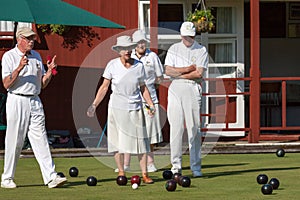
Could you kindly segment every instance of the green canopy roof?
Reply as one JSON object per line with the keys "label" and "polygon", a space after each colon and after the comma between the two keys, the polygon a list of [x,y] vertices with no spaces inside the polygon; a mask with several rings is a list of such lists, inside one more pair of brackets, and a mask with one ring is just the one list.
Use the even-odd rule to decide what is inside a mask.
{"label": "green canopy roof", "polygon": [[104,18],[82,9],[60,0],[0,0],[0,20],[7,21],[26,22],[40,24],[57,24],[75,26],[90,26],[108,28],[125,28],[125,27]]}

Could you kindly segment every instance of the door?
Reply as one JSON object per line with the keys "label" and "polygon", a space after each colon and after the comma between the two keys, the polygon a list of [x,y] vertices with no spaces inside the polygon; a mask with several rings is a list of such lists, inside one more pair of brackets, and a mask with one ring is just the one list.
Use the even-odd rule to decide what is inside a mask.
{"label": "door", "polygon": [[[244,14],[243,10],[244,6],[244,2],[240,0],[233,0],[231,1],[207,1],[207,7],[211,7],[216,19],[215,28],[214,33],[208,33],[202,34],[197,38],[203,45],[207,47],[210,56],[210,60],[206,76],[208,78],[233,78],[244,77],[244,22],[243,18]],[[202,127],[209,129],[207,133],[216,134],[222,136],[245,136],[245,131],[221,131],[221,129],[228,128],[244,128],[245,124],[244,107],[244,95],[233,94],[245,91],[244,90],[244,81],[230,80],[232,81],[206,81],[204,85],[204,91],[209,95],[203,96],[203,110],[205,111],[202,117]]]}
{"label": "door", "polygon": [[[203,45],[207,47],[210,57],[210,61],[206,77],[209,78],[231,78],[244,77],[244,0],[210,0],[206,2],[206,8],[213,8],[213,13],[216,18],[216,28],[214,32],[196,35],[196,40]],[[207,133],[211,133],[215,135],[226,136],[244,136],[245,131],[220,131],[224,128],[244,128],[245,123],[244,108],[244,96],[231,93],[244,91],[244,81],[210,82],[206,81],[203,86],[205,93],[210,93],[215,90],[220,93],[203,96],[202,107],[202,127],[210,129]],[[167,49],[174,43],[180,41],[179,29],[181,24],[186,18],[189,11],[193,11],[198,4],[198,0],[158,0],[158,54],[163,64]],[[149,34],[150,10],[149,1],[143,0],[139,0],[139,28]],[[159,100],[166,107],[163,97]],[[161,89],[160,94],[165,93],[165,89]],[[226,95],[225,91],[230,92],[230,95]]]}

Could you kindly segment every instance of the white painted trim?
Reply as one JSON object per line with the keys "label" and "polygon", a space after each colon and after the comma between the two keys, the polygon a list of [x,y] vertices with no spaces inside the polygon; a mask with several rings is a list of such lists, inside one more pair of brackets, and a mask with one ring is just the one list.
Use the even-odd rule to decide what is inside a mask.
{"label": "white painted trim", "polygon": [[[206,33],[196,37],[196,41],[201,41],[201,44],[207,47],[211,43],[217,44],[224,43],[236,43],[237,47],[235,55],[236,55],[236,63],[210,63],[208,67],[236,67],[236,72],[233,77],[244,77],[244,0],[210,0],[206,2],[206,7],[236,7],[236,22],[235,20],[236,30],[231,34],[212,34]],[[237,122],[228,124],[230,128],[244,128],[244,97],[241,95],[229,95],[232,96],[237,97]],[[184,20],[186,19],[186,15],[191,9],[192,3],[197,3],[199,0],[159,0],[158,4],[170,4],[174,3],[183,5]],[[178,34],[158,35],[158,40],[159,44],[168,44],[178,42],[181,38],[178,31]],[[244,136],[246,132],[242,131],[217,132],[206,132],[226,136]],[[219,124],[205,124],[206,122],[202,120],[205,125],[202,127],[215,128],[225,128],[225,123]],[[244,89],[244,81],[237,81],[238,85],[237,92],[242,92]],[[203,108],[205,108],[207,113],[208,106],[205,105],[207,101],[205,97],[203,99]],[[150,3],[150,1],[140,1],[140,6],[146,3]],[[139,23],[141,25],[143,25],[145,19],[141,18]],[[140,13],[143,10],[139,8],[139,12],[139,16],[142,17],[144,13]],[[205,85],[203,89],[205,90]]]}

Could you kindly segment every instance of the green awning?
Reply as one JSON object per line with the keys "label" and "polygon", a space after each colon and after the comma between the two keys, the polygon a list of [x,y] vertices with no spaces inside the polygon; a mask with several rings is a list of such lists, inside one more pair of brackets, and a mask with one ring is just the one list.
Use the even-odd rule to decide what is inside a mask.
{"label": "green awning", "polygon": [[104,18],[82,9],[60,0],[0,0],[0,20],[5,21],[26,22],[40,24],[57,24],[75,26],[90,26],[106,28],[126,28],[123,26],[118,24]]}

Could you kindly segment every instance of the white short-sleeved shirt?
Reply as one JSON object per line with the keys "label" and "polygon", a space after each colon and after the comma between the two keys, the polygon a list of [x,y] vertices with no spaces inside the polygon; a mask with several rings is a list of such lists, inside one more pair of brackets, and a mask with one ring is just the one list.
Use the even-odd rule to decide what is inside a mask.
{"label": "white short-sleeved shirt", "polygon": [[[41,83],[42,76],[46,73],[43,65],[41,57],[39,53],[33,50],[31,50],[30,54],[27,55],[29,61],[27,65],[21,70],[18,77],[12,86],[8,88],[8,92],[32,95],[39,95],[41,90],[41,86],[42,82]],[[16,47],[3,54],[2,61],[2,77],[3,79],[11,74],[18,66],[23,55],[23,53]]]}
{"label": "white short-sleeved shirt", "polygon": [[136,110],[141,109],[142,103],[142,99],[140,93],[140,84],[145,84],[145,73],[144,68],[142,63],[134,59],[134,64],[129,68],[124,67],[124,66],[119,58],[115,58],[108,63],[103,75],[103,77],[111,81],[111,86],[112,92],[109,103],[109,107],[124,110]]}
{"label": "white short-sleeved shirt", "polygon": [[140,58],[137,58],[135,48],[132,52],[131,57],[142,62],[144,66],[146,77],[146,84],[149,90],[153,103],[158,103],[158,100],[156,92],[155,83],[156,77],[164,76],[163,75],[163,67],[159,58],[156,54],[149,49],[146,49],[145,55]]}
{"label": "white short-sleeved shirt", "polygon": [[194,42],[191,47],[187,47],[183,44],[182,40],[181,42],[176,43],[171,46],[168,51],[165,60],[165,66],[182,67],[186,67],[191,65],[194,64],[198,67],[202,67],[206,69],[208,65],[208,54],[206,48],[195,41]]}

